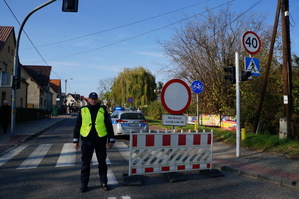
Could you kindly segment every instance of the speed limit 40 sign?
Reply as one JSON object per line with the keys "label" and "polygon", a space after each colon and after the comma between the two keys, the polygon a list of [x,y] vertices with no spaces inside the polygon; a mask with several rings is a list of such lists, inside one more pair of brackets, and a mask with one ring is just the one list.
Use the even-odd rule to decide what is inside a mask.
{"label": "speed limit 40 sign", "polygon": [[248,31],[244,33],[242,39],[242,44],[247,52],[251,54],[255,54],[259,52],[261,47],[261,43],[260,39],[257,34],[251,31]]}

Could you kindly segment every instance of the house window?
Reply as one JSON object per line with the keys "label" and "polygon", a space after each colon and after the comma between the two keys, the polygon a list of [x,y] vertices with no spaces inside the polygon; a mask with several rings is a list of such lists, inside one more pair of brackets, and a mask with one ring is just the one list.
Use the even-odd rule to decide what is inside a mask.
{"label": "house window", "polygon": [[2,67],[2,72],[7,72],[7,63],[5,62],[3,62]]}

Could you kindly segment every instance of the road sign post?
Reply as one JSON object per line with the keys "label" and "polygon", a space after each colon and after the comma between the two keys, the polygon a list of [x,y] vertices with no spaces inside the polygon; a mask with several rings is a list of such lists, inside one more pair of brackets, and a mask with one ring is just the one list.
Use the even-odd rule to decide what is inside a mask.
{"label": "road sign post", "polygon": [[239,53],[237,52],[235,52],[235,57],[236,75],[236,109],[237,124],[236,133],[236,157],[240,157],[240,118],[241,120],[240,113],[241,115],[240,108],[240,79],[239,62]]}
{"label": "road sign post", "polygon": [[198,94],[202,92],[204,88],[204,86],[202,82],[200,81],[195,81],[191,84],[191,88],[194,93],[196,93],[196,97],[197,111],[197,125],[199,125],[199,103]]}

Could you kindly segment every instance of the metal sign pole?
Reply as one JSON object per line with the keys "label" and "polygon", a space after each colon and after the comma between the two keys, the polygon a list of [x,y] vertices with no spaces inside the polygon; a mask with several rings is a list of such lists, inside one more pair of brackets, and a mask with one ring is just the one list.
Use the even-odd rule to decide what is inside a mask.
{"label": "metal sign pole", "polygon": [[240,157],[240,78],[239,60],[239,56],[238,52],[235,52],[235,65],[236,71],[235,69],[236,77],[236,110],[237,122],[236,139],[236,157]]}
{"label": "metal sign pole", "polygon": [[197,107],[197,130],[199,126],[199,103],[198,94],[196,94],[196,97],[197,101],[196,99]]}

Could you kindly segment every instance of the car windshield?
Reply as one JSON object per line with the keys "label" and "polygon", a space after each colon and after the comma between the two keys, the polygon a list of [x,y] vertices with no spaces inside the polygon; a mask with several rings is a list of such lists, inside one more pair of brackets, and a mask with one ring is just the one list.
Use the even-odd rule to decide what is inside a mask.
{"label": "car windshield", "polygon": [[122,115],[121,113],[121,118],[119,119],[143,119],[144,120],[145,119],[143,115],[144,114],[138,113],[123,113]]}

